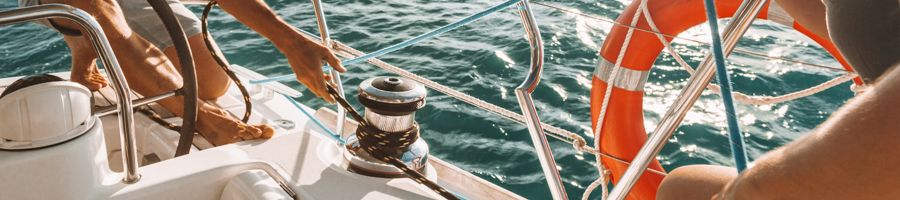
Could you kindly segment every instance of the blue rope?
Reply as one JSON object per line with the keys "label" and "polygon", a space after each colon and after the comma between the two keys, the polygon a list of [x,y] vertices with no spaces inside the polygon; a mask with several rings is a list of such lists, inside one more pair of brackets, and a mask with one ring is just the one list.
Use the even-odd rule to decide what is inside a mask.
{"label": "blue rope", "polygon": [[[346,141],[337,134],[332,131],[332,130],[325,126],[323,122],[322,122],[316,118],[311,114],[304,109],[298,102],[289,96],[285,95],[281,95],[293,104],[292,105],[296,107],[299,110],[311,120],[318,126],[326,132],[322,134],[333,139],[337,142],[342,145],[346,144]],[[345,117],[343,116],[337,116],[340,117]]]}
{"label": "blue rope", "polygon": [[[439,28],[407,40],[356,58],[342,61],[343,64],[348,65],[362,62],[375,57],[384,55],[398,50],[415,44],[424,40],[432,38],[440,34],[453,30],[497,11],[501,10],[521,1],[522,0],[507,0],[509,1],[496,5],[485,10]],[[259,80],[250,80],[250,84],[257,84],[270,82],[291,80],[295,78],[295,76],[290,74]],[[331,66],[324,66],[325,70],[330,70]]]}
{"label": "blue rope", "polygon": [[711,48],[715,59],[717,79],[718,85],[720,86],[722,99],[725,106],[726,116],[732,153],[735,160],[735,165],[739,172],[747,168],[747,156],[744,147],[744,142],[741,134],[740,127],[737,121],[736,113],[734,105],[730,78],[726,68],[724,53],[722,49],[721,38],[718,31],[717,13],[714,0],[705,0],[704,5],[706,9],[706,13],[711,32],[712,40]]}

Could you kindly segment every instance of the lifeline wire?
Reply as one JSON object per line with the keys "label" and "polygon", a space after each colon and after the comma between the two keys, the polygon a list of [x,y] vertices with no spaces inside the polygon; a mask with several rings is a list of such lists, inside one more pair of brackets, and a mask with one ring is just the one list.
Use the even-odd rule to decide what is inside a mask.
{"label": "lifeline wire", "polygon": [[[346,143],[346,141],[337,134],[330,129],[322,122],[307,111],[300,105],[301,104],[289,96],[288,95],[280,94],[289,101],[294,106],[299,110],[311,120],[319,127],[325,131],[327,133],[321,133],[320,131],[320,134],[327,136],[333,139],[341,145],[347,144]],[[345,117],[343,116],[337,116],[340,117]]]}
{"label": "lifeline wire", "polygon": [[722,93],[721,94],[725,109],[731,147],[734,160],[738,172],[743,171],[747,166],[747,156],[744,148],[744,144],[739,125],[737,121],[736,113],[733,101],[733,96],[731,90],[731,81],[726,68],[725,58],[722,48],[721,39],[718,30],[718,21],[715,4],[713,0],[704,0],[704,4],[709,26],[711,31],[712,43],[711,47],[716,66],[717,81]]}
{"label": "lifeline wire", "polygon": [[[522,0],[509,0],[500,4],[499,4],[450,24],[444,26],[407,40],[359,57],[342,61],[344,65],[359,63],[375,57],[387,54],[398,50],[415,44],[423,40],[432,38],[440,34],[453,30],[490,14],[511,6]],[[250,83],[255,84],[265,83],[275,81],[279,81],[292,80],[295,76],[289,74],[261,80],[251,80]],[[325,69],[330,71],[330,66],[325,65]]]}

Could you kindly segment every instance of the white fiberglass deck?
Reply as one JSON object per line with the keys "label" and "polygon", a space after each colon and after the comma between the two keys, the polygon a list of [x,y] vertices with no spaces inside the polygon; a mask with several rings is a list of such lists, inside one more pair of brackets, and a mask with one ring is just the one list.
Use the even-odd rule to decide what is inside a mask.
{"label": "white fiberglass deck", "polygon": [[[15,199],[75,198],[80,199],[190,199],[280,199],[277,191],[281,191],[270,177],[256,169],[268,163],[287,180],[300,199],[436,199],[441,197],[425,187],[407,178],[388,179],[359,175],[346,170],[346,163],[342,157],[342,147],[328,137],[282,95],[256,85],[249,85],[253,103],[253,116],[250,121],[254,124],[265,123],[276,128],[276,134],[272,139],[247,141],[229,145],[213,147],[201,139],[195,138],[195,146],[191,154],[172,159],[178,134],[157,124],[138,112],[135,117],[139,155],[143,156],[140,181],[131,185],[119,182],[123,174],[114,172],[121,169],[121,158],[116,115],[101,117],[105,137],[100,137],[99,133],[89,133],[61,145],[30,151],[0,151],[0,170],[17,163],[4,165],[5,158],[21,154],[51,154],[58,149],[97,147],[95,158],[106,158],[86,162],[93,165],[96,183],[49,188],[32,185],[17,185],[12,177],[30,176],[34,179],[55,179],[39,175],[42,171],[56,168],[35,166],[28,168],[16,168],[17,172],[6,171],[1,173],[0,194],[19,194],[11,196]],[[451,191],[467,199],[521,199],[523,198],[436,158],[431,155],[426,175],[437,178],[437,182]],[[216,103],[239,117],[244,110],[239,91],[233,86],[227,94]],[[316,117],[332,125],[335,118],[334,112],[324,108],[317,111],[303,105],[308,112],[315,113]],[[96,105],[108,105],[108,100],[115,101],[110,88],[94,93]],[[248,187],[234,186],[235,177],[252,177]],[[8,85],[17,78],[0,79],[0,92]],[[236,67],[242,76],[260,76],[248,70]],[[72,191],[77,188],[92,188],[87,191]],[[181,122],[176,118],[168,118],[177,125]],[[352,132],[352,125],[348,125],[347,133]],[[62,73],[56,75],[67,78],[68,74]],[[234,196],[242,193],[248,196]]]}

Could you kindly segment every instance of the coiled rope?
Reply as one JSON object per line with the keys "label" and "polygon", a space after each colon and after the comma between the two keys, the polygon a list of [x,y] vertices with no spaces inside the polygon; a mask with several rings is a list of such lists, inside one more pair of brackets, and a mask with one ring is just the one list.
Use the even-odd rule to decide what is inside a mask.
{"label": "coiled rope", "polygon": [[[376,58],[369,58],[367,62],[384,70],[398,75],[418,82],[429,88],[447,95],[456,99],[513,121],[524,124],[524,117],[520,114],[506,109],[490,103],[436,82],[393,65]],[[602,156],[624,164],[631,164],[629,162],[617,157],[602,153],[598,150],[587,145],[586,141],[582,136],[564,129],[548,124],[542,122],[541,127],[546,131],[547,135],[573,145],[573,148],[580,152],[587,153],[597,156]],[[343,57],[354,58],[366,54],[339,41],[333,41],[335,53]],[[305,36],[313,41],[319,42],[318,37],[308,32],[300,30]],[[665,172],[652,169],[647,169],[651,172],[665,176]]]}
{"label": "coiled rope", "polygon": [[[337,41],[334,41],[334,48],[339,55],[350,58],[354,58],[358,61],[366,60],[371,64],[404,77],[417,81],[430,88],[485,110],[524,124],[524,119],[522,115],[508,110],[445,86],[387,63]],[[742,102],[756,105],[778,103],[804,97],[824,90],[854,78],[856,74],[848,74],[808,89],[785,95],[773,97],[757,97],[736,93],[734,98]],[[541,126],[551,136],[569,143],[578,151],[609,158],[621,163],[630,164],[626,161],[600,152],[596,149],[586,145],[584,138],[577,134],[542,122]],[[751,51],[736,49],[736,51],[756,56],[831,70],[844,71],[838,68],[769,56]],[[593,18],[612,23],[616,25],[629,27],[629,31],[638,30],[654,33],[659,37],[663,36],[682,39],[708,45],[704,42],[660,33],[658,29],[654,31],[638,28],[634,25],[623,25],[607,19],[592,17]],[[674,54],[679,64],[692,74],[693,69],[682,59],[667,41],[663,43],[670,54]],[[535,3],[542,6],[555,8],[564,12],[569,12],[585,16],[591,16],[540,3]],[[283,79],[279,77],[263,80],[252,80],[251,83],[261,83]],[[648,169],[653,173],[665,175],[667,173],[656,170]],[[308,38],[316,38],[316,36],[301,30]],[[717,86],[711,86],[711,90],[718,92]],[[642,8],[642,12],[647,13],[646,8]],[[653,23],[652,18],[648,17],[649,22]],[[506,1],[510,4],[515,1]],[[655,23],[652,28],[656,29]]]}
{"label": "coiled rope", "polygon": [[[418,125],[414,123],[414,127],[409,130],[401,132],[386,132],[378,129],[372,125],[355,110],[337,91],[331,83],[326,83],[326,88],[329,94],[334,98],[337,103],[347,111],[347,113],[359,123],[356,133],[359,140],[359,144],[362,149],[374,157],[399,169],[406,174],[411,179],[429,188],[443,197],[449,200],[457,200],[460,199],[441,186],[428,179],[416,170],[410,168],[395,156],[406,149],[418,139],[419,135]],[[341,118],[346,116],[337,116]]]}

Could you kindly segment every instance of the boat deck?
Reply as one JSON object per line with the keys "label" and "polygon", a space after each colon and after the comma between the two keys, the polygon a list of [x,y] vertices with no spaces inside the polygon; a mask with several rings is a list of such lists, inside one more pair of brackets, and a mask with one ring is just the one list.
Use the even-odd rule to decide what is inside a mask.
{"label": "boat deck", "polygon": [[[216,158],[238,162],[266,161],[287,174],[282,174],[302,199],[437,199],[441,197],[426,187],[406,178],[381,178],[365,176],[348,171],[342,146],[329,137],[304,114],[289,102],[287,98],[262,86],[247,84],[253,103],[253,114],[250,120],[251,124],[269,123],[277,131],[273,139],[245,141],[216,148],[200,137],[195,137],[192,153],[178,158],[172,158],[179,134],[154,122],[144,114],[136,112],[135,123],[138,145],[138,155],[142,156],[140,172],[143,178],[137,183],[123,186],[113,191],[101,192],[100,197],[118,199],[135,196],[160,197],[151,194],[159,184],[191,185],[193,183],[178,183],[178,180],[194,180],[190,177],[213,169],[236,164],[230,161],[212,162],[202,161]],[[456,194],[469,199],[524,199],[519,196],[456,167],[433,156],[429,156],[429,165],[425,174]],[[108,162],[112,171],[121,171],[121,155],[116,114],[101,117],[104,128]],[[229,111],[236,116],[242,116],[244,109],[239,90],[232,85],[227,94],[214,103]],[[113,104],[117,101],[110,87],[94,92],[95,104],[100,107]],[[300,106],[330,126],[334,124],[336,117],[333,111],[326,108],[315,110],[306,106]],[[180,125],[180,119],[156,105],[151,106],[169,122]],[[17,78],[0,78],[0,92],[8,85]],[[235,67],[244,76],[262,76],[243,68]],[[345,135],[353,132],[355,122],[347,120]],[[177,190],[170,186],[173,194],[190,191]],[[68,73],[57,73],[61,77],[68,77]],[[208,180],[217,180],[223,177],[209,177]],[[180,171],[180,173],[167,173],[172,170]]]}

